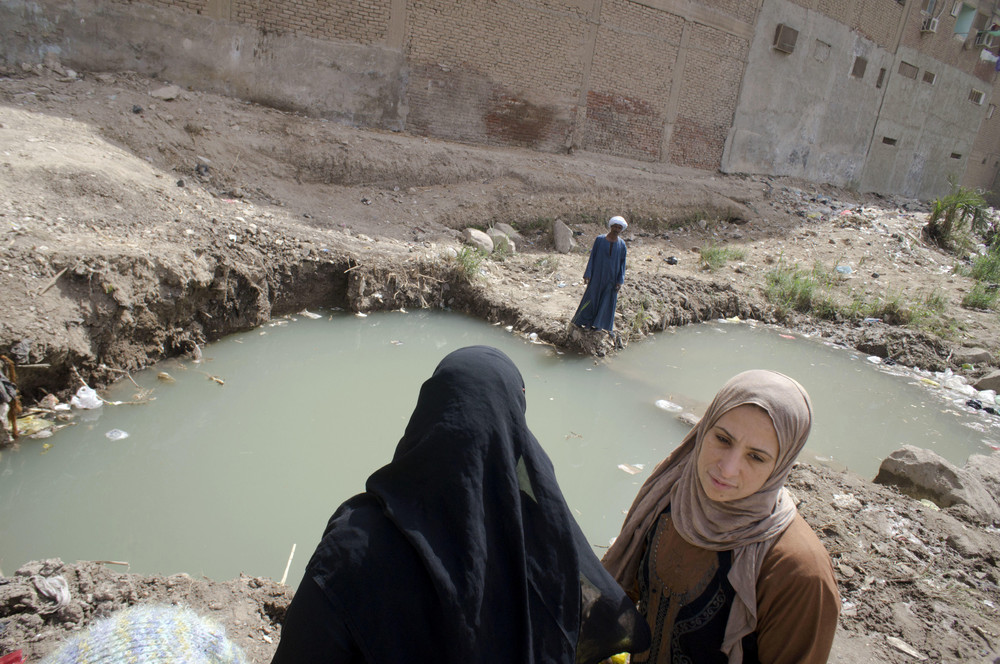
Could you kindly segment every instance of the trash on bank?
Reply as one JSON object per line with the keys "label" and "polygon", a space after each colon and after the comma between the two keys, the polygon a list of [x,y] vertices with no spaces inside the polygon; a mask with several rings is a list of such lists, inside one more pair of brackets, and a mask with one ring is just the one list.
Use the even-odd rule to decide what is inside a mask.
{"label": "trash on bank", "polygon": [[891,636],[887,636],[886,638],[889,644],[900,651],[919,661],[926,661],[927,657],[922,654],[914,648],[899,638]]}
{"label": "trash on bank", "polygon": [[[33,414],[22,417],[16,419],[20,435],[34,437],[40,432],[50,429],[54,424],[54,422]],[[40,437],[47,437],[45,436],[37,436]]]}
{"label": "trash on bank", "polygon": [[321,315],[310,312],[304,308],[300,313],[300,315],[304,316],[311,319],[318,319],[322,317]]}
{"label": "trash on bank", "polygon": [[177,382],[169,373],[165,372],[159,372],[157,375],[157,379],[163,382],[170,383]]}
{"label": "trash on bank", "polygon": [[618,468],[631,475],[637,474],[644,469],[644,464],[629,464],[623,463],[618,465]]}
{"label": "trash on bank", "polygon": [[670,401],[661,399],[655,402],[655,406],[668,412],[679,412],[683,410],[683,407]]}
{"label": "trash on bank", "polygon": [[81,409],[94,409],[102,407],[102,402],[95,390],[85,385],[81,387],[71,399],[70,402],[72,406]]}
{"label": "trash on bank", "polygon": [[127,432],[116,428],[109,431],[105,434],[109,440],[114,441],[122,440],[129,437],[130,434]]}

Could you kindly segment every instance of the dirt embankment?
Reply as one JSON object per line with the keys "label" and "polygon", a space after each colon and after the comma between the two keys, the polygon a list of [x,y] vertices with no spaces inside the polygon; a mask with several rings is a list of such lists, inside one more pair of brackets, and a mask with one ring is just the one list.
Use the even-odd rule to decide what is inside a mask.
{"label": "dirt embankment", "polygon": [[[601,340],[570,333],[566,325],[583,290],[580,281],[590,241],[611,213],[628,216],[629,274],[620,301],[619,329],[626,341],[674,325],[732,316],[779,323],[903,363],[933,369],[956,365],[953,354],[966,345],[998,350],[996,313],[965,310],[960,301],[972,282],[950,269],[958,260],[920,242],[924,206],[912,201],[888,201],[767,177],[730,177],[586,154],[558,155],[460,145],[390,133],[366,132],[186,90],[153,96],[165,84],[128,73],[79,74],[52,64],[0,74],[0,352],[17,357],[25,402],[78,387],[78,375],[98,387],[132,370],[288,312],[334,305],[357,311],[447,306],[575,350],[604,352]],[[977,661],[996,651],[997,533],[960,513],[938,512],[849,475],[807,468],[795,475],[803,511],[833,554],[845,602],[836,661],[911,661],[895,638],[934,661]],[[61,637],[121,605],[141,601],[182,602],[221,618],[256,661],[266,662],[276,642],[289,591],[269,580],[241,578],[230,582],[124,575],[100,565],[78,564],[0,578],[0,651],[22,646],[32,658],[52,649]],[[768,272],[781,265],[852,269],[834,285],[847,300],[883,297],[943,303],[931,326],[897,327],[882,322],[826,322],[783,311],[764,298]],[[512,224],[520,232],[516,254],[472,266],[457,259],[462,228]],[[71,588],[72,604],[53,612],[29,580],[38,573],[65,576]],[[573,228],[579,247],[566,255],[554,251],[550,228],[556,218]],[[699,251],[709,247],[733,247],[742,253],[716,271],[704,269]]]}

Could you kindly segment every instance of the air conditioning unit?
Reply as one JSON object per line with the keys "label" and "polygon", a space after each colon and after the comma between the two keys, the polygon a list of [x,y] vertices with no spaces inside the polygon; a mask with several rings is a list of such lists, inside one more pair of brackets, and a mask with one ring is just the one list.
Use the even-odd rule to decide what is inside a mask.
{"label": "air conditioning unit", "polygon": [[989,48],[993,46],[992,40],[992,36],[985,31],[979,31],[975,39],[975,46],[983,46]]}
{"label": "air conditioning unit", "polygon": [[937,31],[939,20],[937,17],[926,17],[921,24],[920,33],[936,33]]}
{"label": "air conditioning unit", "polygon": [[789,54],[793,52],[797,41],[798,31],[784,24],[778,24],[776,28],[773,45],[774,49]]}

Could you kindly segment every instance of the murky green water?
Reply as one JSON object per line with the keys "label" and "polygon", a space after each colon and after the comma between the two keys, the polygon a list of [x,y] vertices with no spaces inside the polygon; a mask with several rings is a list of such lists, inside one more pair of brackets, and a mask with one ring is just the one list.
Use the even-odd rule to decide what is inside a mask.
{"label": "murky green water", "polygon": [[[988,453],[1000,436],[988,417],[967,414],[913,379],[890,375],[852,352],[744,325],[716,324],[680,329],[637,344],[607,363],[555,352],[478,321],[451,313],[385,313],[364,318],[330,313],[318,320],[304,318],[238,335],[204,350],[204,362],[172,361],[132,377],[143,388],[152,388],[156,400],[146,405],[111,406],[77,415],[77,424],[44,441],[24,439],[18,451],[5,450],[0,458],[0,569],[9,574],[28,559],[125,560],[138,573],[187,573],[225,580],[241,572],[281,579],[293,543],[298,545],[287,582],[295,586],[329,516],[341,501],[362,490],[367,476],[389,460],[416,401],[419,386],[447,352],[471,344],[493,344],[509,354],[525,375],[529,425],[553,459],[565,495],[592,543],[601,547],[616,535],[624,512],[649,470],[679,442],[687,428],[655,403],[667,399],[700,414],[720,385],[733,374],[752,367],[774,368],[799,379],[812,395],[817,418],[808,451],[871,477],[881,458],[904,443],[928,447],[959,464],[971,453]],[[138,388],[125,380],[104,396],[111,400],[131,401]],[[130,435],[114,442],[105,435],[116,428]],[[634,476],[618,468],[621,463],[644,468]],[[157,381],[158,371],[168,371],[175,383]]]}

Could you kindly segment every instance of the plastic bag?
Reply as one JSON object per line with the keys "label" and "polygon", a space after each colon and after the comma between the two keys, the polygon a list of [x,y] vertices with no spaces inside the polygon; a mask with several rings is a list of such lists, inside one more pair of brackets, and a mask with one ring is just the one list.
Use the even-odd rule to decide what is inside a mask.
{"label": "plastic bag", "polygon": [[103,404],[96,391],[87,386],[82,386],[70,400],[71,406],[82,409],[93,409],[100,408]]}

